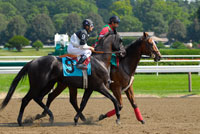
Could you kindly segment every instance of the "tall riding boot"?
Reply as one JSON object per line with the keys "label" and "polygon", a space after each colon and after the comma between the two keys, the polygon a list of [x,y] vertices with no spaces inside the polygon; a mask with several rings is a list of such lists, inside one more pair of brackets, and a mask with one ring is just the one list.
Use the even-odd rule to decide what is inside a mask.
{"label": "tall riding boot", "polygon": [[78,62],[77,61],[76,67],[80,69],[87,69],[87,67],[84,63],[83,65],[84,61],[88,58],[84,55],[81,55],[81,57]]}

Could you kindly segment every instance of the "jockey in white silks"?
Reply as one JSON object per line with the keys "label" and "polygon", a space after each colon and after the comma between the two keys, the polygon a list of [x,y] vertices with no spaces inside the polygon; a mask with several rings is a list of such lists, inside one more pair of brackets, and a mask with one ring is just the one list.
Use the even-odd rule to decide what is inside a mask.
{"label": "jockey in white silks", "polygon": [[83,24],[83,29],[82,29],[75,33],[71,36],[69,45],[68,46],[67,50],[69,54],[77,55],[81,55],[81,57],[77,63],[77,66],[75,67],[82,69],[87,69],[87,66],[84,64],[83,64],[86,59],[90,56],[91,56],[92,52],[93,50],[94,52],[94,48],[87,45],[87,41],[89,37],[89,33],[93,30],[94,26],[92,21],[89,19],[85,19],[82,24]]}

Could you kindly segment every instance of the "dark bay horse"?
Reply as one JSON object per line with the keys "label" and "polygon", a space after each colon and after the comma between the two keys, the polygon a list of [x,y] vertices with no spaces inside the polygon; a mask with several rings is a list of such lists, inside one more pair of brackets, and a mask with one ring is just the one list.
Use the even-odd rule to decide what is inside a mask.
{"label": "dark bay horse", "polygon": [[[138,120],[139,121],[144,124],[144,121],[136,104],[132,85],[133,83],[133,77],[135,73],[135,71],[140,60],[142,55],[148,55],[152,57],[155,61],[159,61],[161,57],[161,55],[155,43],[151,37],[146,33],[144,32],[143,36],[134,42],[129,45],[126,49],[126,53],[125,57],[120,59],[120,63],[118,67],[111,66],[111,70],[110,75],[111,73],[111,79],[115,82],[110,85],[110,88],[120,105],[120,111],[122,108],[122,98],[121,94],[124,90],[134,110],[136,116]],[[46,102],[47,107],[49,107],[51,103],[67,86],[68,85],[63,85],[62,83],[58,83],[57,87],[53,90],[53,92],[48,95],[47,104]],[[70,101],[76,111],[79,109],[77,103],[77,88],[69,86],[70,97]],[[100,115],[99,120],[101,120],[107,117],[110,117],[116,113],[115,109],[103,115]],[[38,118],[43,118],[46,114],[45,110],[41,115],[38,115]],[[84,121],[86,120],[84,116],[82,115],[80,116],[81,120]]]}
{"label": "dark bay horse", "polygon": [[[76,88],[82,88],[83,82],[81,77],[63,77],[63,71],[62,62],[61,58],[53,56],[43,56],[28,63],[24,66],[13,80],[6,97],[3,101],[1,105],[0,110],[4,108],[8,103],[12,96],[19,82],[24,76],[28,75],[29,78],[30,88],[28,92],[22,100],[22,102],[20,110],[17,121],[20,126],[22,125],[22,119],[25,108],[32,99],[43,108],[46,113],[50,116],[50,120],[52,123],[54,119],[53,114],[50,110],[42,101],[45,95],[48,94],[55,84],[57,82],[61,84]],[[115,33],[108,33],[101,41],[100,39],[100,44],[96,51],[104,51],[108,53],[101,55],[97,55],[91,56],[91,75],[88,76],[88,88],[85,90],[80,107],[80,109],[77,109],[77,113],[74,119],[75,124],[77,124],[79,116],[80,116],[91,94],[95,90],[102,94],[113,102],[116,112],[117,120],[117,124],[120,120],[120,116],[119,112],[118,101],[109,93],[108,88],[108,84],[109,76],[108,69],[110,62],[112,51],[119,51],[122,41],[119,35]]]}

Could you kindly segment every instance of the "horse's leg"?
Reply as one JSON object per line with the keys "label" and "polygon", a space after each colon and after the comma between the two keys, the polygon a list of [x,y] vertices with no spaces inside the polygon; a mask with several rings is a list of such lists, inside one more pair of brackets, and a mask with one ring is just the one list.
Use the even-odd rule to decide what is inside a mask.
{"label": "horse's leg", "polygon": [[44,97],[38,98],[36,98],[35,96],[34,101],[38,104],[46,111],[50,118],[49,120],[52,124],[54,120],[54,118],[53,114],[50,110],[42,101],[42,98]]}
{"label": "horse's leg", "polygon": [[[77,102],[77,88],[69,87],[70,97],[70,102],[76,111],[77,113],[79,110],[79,108]],[[86,121],[86,118],[85,117],[81,112],[80,117],[82,121]]]}
{"label": "horse's leg", "polygon": [[[110,99],[113,103],[115,107],[115,111],[114,111],[116,114],[117,118],[116,123],[119,124],[120,122],[120,116],[118,104],[118,101],[111,95],[106,87],[107,86],[102,86],[104,87],[100,90],[98,91],[106,97]],[[113,111],[111,111],[112,113],[113,115]]]}
{"label": "horse's leg", "polygon": [[[55,98],[64,90],[67,86],[63,84],[58,82],[57,86],[56,87],[53,91],[54,92],[49,93],[47,100],[46,105],[49,109],[50,105]],[[36,119],[39,119],[45,117],[47,113],[46,113],[45,109],[42,113],[43,114],[38,114],[36,117]]]}
{"label": "horse's leg", "polygon": [[133,88],[131,85],[127,90],[126,92],[125,90],[126,95],[128,98],[131,104],[134,109],[135,114],[138,121],[140,121],[143,125],[145,123],[143,119],[139,109],[135,101],[134,95]]}
{"label": "horse's leg", "polygon": [[[111,89],[113,93],[113,94],[116,98],[119,103],[119,109],[121,112],[122,106],[123,108],[122,99],[121,92],[119,87],[112,87],[111,85]],[[101,114],[99,117],[99,120],[103,120],[105,118],[110,117],[116,114],[116,113],[115,109],[114,109],[110,111],[105,114]]]}
{"label": "horse's leg", "polygon": [[74,118],[75,125],[77,125],[78,121],[79,118],[81,114],[87,103],[87,102],[93,91],[94,90],[89,89],[85,89],[85,90],[80,106],[80,108],[77,113],[75,117]]}
{"label": "horse's leg", "polygon": [[22,119],[25,108],[28,104],[32,98],[32,95],[30,89],[29,91],[26,95],[22,100],[20,111],[17,119],[19,126],[22,126]]}

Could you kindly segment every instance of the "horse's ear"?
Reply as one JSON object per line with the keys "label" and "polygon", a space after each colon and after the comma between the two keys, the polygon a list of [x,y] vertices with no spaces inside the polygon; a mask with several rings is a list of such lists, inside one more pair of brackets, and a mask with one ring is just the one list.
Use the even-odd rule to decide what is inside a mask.
{"label": "horse's ear", "polygon": [[143,35],[145,38],[148,37],[148,33],[144,32],[143,31]]}

